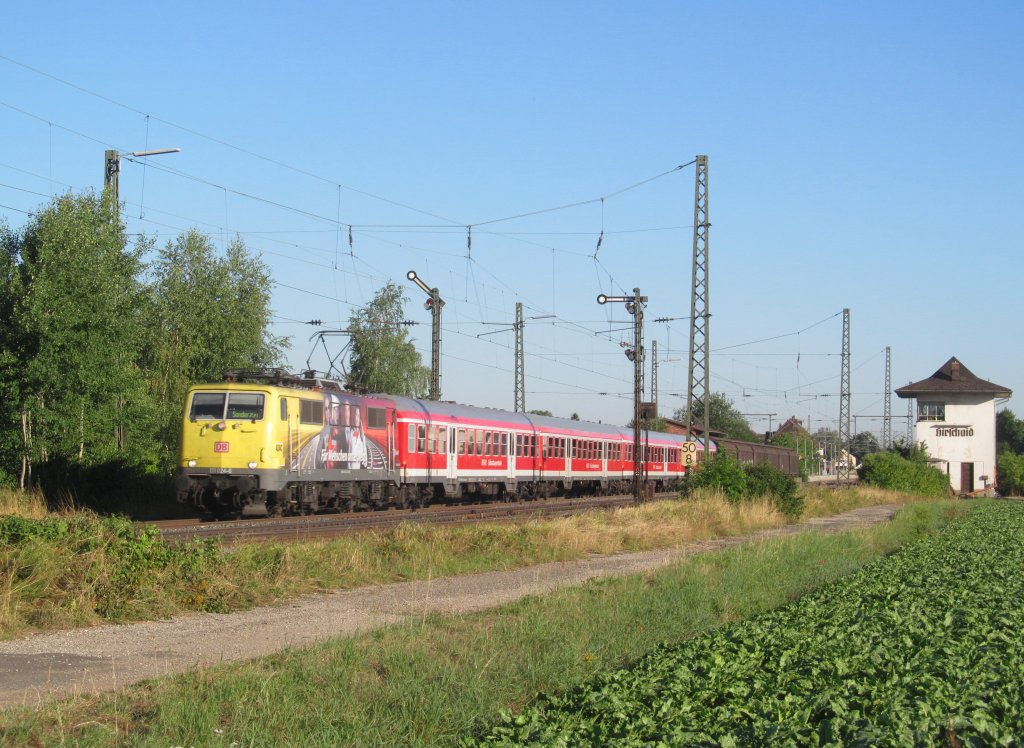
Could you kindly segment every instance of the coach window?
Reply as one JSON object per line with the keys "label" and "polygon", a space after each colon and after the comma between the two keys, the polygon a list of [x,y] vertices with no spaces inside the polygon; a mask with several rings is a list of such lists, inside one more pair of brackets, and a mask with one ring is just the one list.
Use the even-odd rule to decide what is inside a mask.
{"label": "coach window", "polygon": [[447,427],[441,426],[438,429],[437,445],[439,453],[443,454],[447,453],[448,436],[447,435]]}
{"label": "coach window", "polygon": [[508,456],[508,447],[509,435],[503,432],[500,436],[500,456]]}
{"label": "coach window", "polygon": [[416,443],[415,438],[416,428],[414,424],[408,424],[408,453],[413,453],[417,450],[415,449]]}
{"label": "coach window", "polygon": [[427,452],[431,454],[436,454],[437,450],[437,426],[430,426],[428,431],[427,448]]}
{"label": "coach window", "polygon": [[491,456],[492,434],[490,431],[484,433],[484,456]]}
{"label": "coach window", "polygon": [[465,429],[457,429],[457,451],[459,455],[464,455],[466,452],[466,434]]}
{"label": "coach window", "polygon": [[417,451],[423,454],[426,450],[426,425],[419,425],[417,428]]}

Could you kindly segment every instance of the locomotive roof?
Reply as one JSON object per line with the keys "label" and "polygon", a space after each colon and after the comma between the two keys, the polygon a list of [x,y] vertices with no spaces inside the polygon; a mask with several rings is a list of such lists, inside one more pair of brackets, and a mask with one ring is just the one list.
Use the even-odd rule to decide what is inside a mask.
{"label": "locomotive roof", "polygon": [[[527,428],[539,426],[562,431],[583,432],[609,437],[632,439],[632,429],[615,425],[511,411],[467,405],[446,401],[431,401],[391,395],[370,395],[392,400],[399,410],[418,412],[428,416],[440,416],[456,421],[500,421],[505,424]],[[682,443],[689,440],[684,436],[660,432],[649,432],[649,440],[656,440],[674,443]]]}

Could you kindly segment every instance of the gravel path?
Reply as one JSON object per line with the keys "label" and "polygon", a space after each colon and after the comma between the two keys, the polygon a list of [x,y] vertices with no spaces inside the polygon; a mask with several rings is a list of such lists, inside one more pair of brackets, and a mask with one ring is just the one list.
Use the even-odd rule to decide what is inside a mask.
{"label": "gravel path", "polygon": [[854,510],[841,515],[735,537],[689,543],[678,548],[543,564],[512,571],[499,571],[377,586],[296,599],[281,605],[228,614],[198,614],[163,621],[97,627],[37,635],[21,640],[0,642],[0,706],[39,704],[51,697],[110,690],[145,679],[179,673],[193,667],[267,655],[286,647],[300,647],[333,637],[348,636],[430,612],[453,613],[475,611],[601,577],[632,574],[658,568],[684,556],[716,551],[746,542],[793,534],[809,529],[839,531],[892,519],[900,505],[885,505]]}

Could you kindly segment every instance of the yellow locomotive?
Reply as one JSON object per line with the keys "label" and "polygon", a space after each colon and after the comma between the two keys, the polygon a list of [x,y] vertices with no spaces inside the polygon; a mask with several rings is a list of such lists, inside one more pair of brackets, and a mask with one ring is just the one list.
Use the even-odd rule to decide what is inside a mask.
{"label": "yellow locomotive", "polygon": [[197,385],[189,390],[182,427],[182,445],[176,488],[179,501],[216,515],[241,512],[242,516],[289,513],[307,513],[327,508],[351,508],[368,493],[380,498],[393,492],[386,487],[394,482],[389,457],[379,448],[367,449],[364,428],[367,412],[379,423],[387,414],[370,399],[348,393],[334,380],[299,377],[277,370],[255,373],[238,372],[226,375],[222,383]]}

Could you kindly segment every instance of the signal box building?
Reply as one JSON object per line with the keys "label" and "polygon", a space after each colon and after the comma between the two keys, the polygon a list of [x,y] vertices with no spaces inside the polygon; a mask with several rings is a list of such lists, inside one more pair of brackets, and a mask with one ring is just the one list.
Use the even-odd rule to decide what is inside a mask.
{"label": "signal box building", "polygon": [[900,398],[915,398],[917,402],[915,441],[926,446],[930,460],[948,475],[952,489],[961,493],[987,492],[995,484],[996,464],[995,404],[997,399],[1007,399],[1013,394],[1009,389],[977,377],[954,356],[930,377],[894,390]]}

